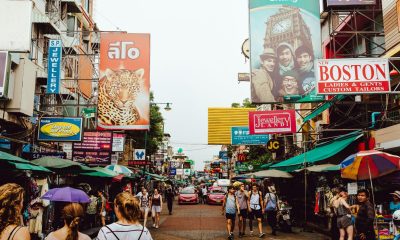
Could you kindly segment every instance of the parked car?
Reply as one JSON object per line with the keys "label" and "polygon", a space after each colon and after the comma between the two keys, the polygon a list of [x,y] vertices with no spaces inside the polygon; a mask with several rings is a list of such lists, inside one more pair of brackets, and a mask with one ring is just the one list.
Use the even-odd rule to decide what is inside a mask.
{"label": "parked car", "polygon": [[180,191],[178,198],[178,204],[188,204],[192,203],[193,204],[197,204],[199,203],[199,199],[198,194],[194,188],[192,187],[188,187],[190,188],[185,188]]}
{"label": "parked car", "polygon": [[223,199],[225,198],[225,194],[226,194],[224,190],[220,187],[214,187],[210,189],[210,191],[207,195],[207,204],[216,204],[218,205],[223,203]]}

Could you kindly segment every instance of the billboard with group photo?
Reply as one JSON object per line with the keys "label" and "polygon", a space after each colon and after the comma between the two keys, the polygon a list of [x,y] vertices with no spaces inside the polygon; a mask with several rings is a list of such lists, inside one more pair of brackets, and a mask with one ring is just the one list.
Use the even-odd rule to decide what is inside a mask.
{"label": "billboard with group photo", "polygon": [[149,120],[150,102],[150,34],[106,33],[102,33],[100,47],[100,73],[98,101],[98,125],[99,129],[117,130],[148,130],[150,124]]}
{"label": "billboard with group photo", "polygon": [[251,52],[250,56],[251,66],[251,98],[253,103],[275,103],[288,101],[293,102],[305,102],[324,101],[324,95],[317,95],[315,89],[316,83],[314,65],[314,60],[321,57],[321,41],[320,16],[319,0],[250,0],[250,46]]}

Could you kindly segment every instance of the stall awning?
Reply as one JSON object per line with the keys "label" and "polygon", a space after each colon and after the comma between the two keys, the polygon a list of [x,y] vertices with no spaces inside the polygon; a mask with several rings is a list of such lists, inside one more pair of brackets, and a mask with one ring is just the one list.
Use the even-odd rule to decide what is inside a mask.
{"label": "stall awning", "polygon": [[315,109],[308,115],[303,119],[303,122],[307,122],[307,121],[312,119],[331,107],[336,101],[340,101],[340,100],[344,99],[345,96],[343,95],[336,95],[331,101],[324,103]]}
{"label": "stall awning", "polygon": [[270,169],[276,169],[290,172],[302,168],[304,164],[304,162],[309,163],[313,163],[324,160],[333,156],[343,150],[353,142],[357,139],[363,136],[362,132],[358,131],[341,136],[330,141],[319,145],[312,150],[271,166]]}

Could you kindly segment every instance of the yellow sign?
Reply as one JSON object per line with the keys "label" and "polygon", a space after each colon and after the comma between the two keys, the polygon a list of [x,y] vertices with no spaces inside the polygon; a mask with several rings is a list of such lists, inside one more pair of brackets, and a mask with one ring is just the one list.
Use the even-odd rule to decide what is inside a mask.
{"label": "yellow sign", "polygon": [[80,133],[80,129],[77,125],[66,122],[52,122],[54,123],[50,123],[43,125],[40,129],[40,131],[44,134],[54,137],[68,137],[76,135]]}
{"label": "yellow sign", "polygon": [[249,112],[257,110],[254,108],[208,108],[208,145],[231,145],[231,128],[241,126],[248,126],[249,118]]}

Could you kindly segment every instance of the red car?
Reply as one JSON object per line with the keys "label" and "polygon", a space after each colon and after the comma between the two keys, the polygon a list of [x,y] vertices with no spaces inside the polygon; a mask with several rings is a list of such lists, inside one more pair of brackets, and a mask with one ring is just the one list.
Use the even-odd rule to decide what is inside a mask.
{"label": "red car", "polygon": [[212,188],[208,194],[207,195],[207,203],[210,204],[221,204],[222,206],[223,200],[225,197],[225,193],[223,189],[221,188]]}
{"label": "red car", "polygon": [[198,194],[195,190],[194,188],[183,188],[179,194],[178,199],[178,204],[188,204],[192,203],[193,204],[197,204],[199,203],[199,199]]}

